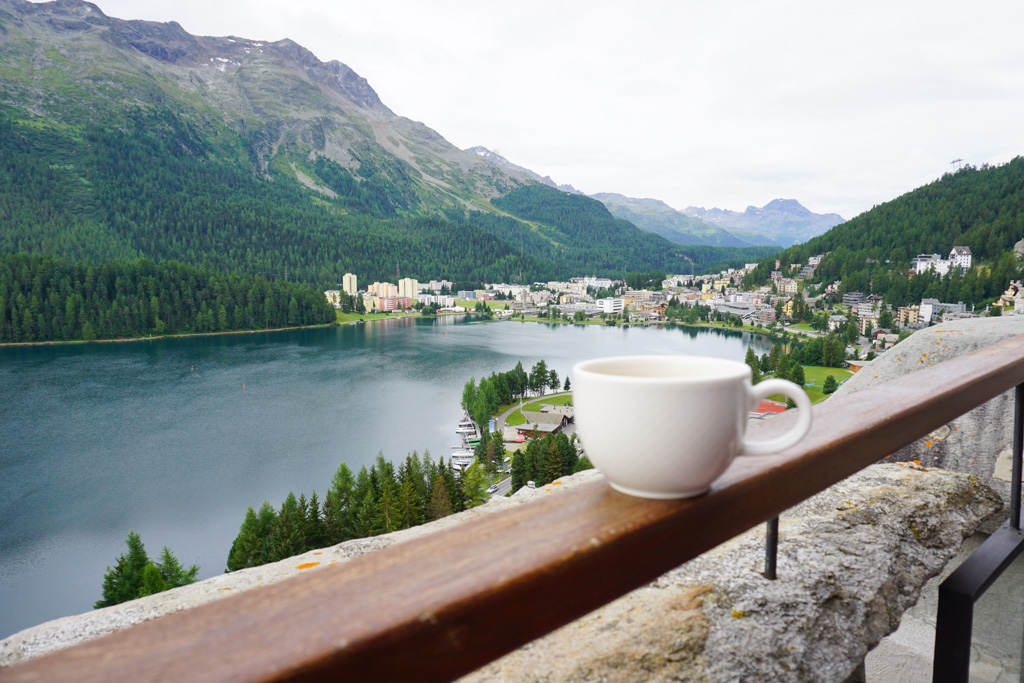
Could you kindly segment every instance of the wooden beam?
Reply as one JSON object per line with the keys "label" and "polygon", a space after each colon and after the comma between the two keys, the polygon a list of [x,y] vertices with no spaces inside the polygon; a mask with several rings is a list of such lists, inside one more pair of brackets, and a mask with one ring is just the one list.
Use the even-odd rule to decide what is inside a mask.
{"label": "wooden beam", "polygon": [[[705,497],[680,501],[654,501],[625,496],[597,481],[497,514],[278,583],[152,621],[0,671],[3,681],[110,680],[268,681],[337,679],[438,681],[454,679],[649,582],[665,572],[781,512],[1024,381],[1024,336],[1019,336],[868,389],[816,405],[812,430],[800,444],[776,455],[739,457]],[[794,416],[784,415],[769,422],[761,432],[768,436],[787,429]]]}

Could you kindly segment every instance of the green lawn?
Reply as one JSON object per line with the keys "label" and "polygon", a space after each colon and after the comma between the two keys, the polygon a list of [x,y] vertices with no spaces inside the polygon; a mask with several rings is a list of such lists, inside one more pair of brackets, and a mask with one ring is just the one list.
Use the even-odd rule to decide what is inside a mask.
{"label": "green lawn", "polygon": [[[555,394],[532,401],[523,405],[523,409],[530,412],[537,412],[542,405],[572,405],[572,394],[571,393]],[[515,410],[506,420],[505,424],[511,426],[516,426],[526,423],[525,418],[520,410]]]}
{"label": "green lawn", "polygon": [[367,314],[349,313],[344,313],[336,308],[336,318],[339,323],[346,323],[358,321],[380,320],[389,318],[408,317],[415,313],[371,313]]}
{"label": "green lawn", "polygon": [[[833,375],[840,385],[853,374],[850,370],[820,366],[804,366],[805,382],[804,389],[814,405],[823,401],[828,397],[821,391],[827,375]],[[785,401],[785,397],[780,394],[769,396],[769,400]]]}

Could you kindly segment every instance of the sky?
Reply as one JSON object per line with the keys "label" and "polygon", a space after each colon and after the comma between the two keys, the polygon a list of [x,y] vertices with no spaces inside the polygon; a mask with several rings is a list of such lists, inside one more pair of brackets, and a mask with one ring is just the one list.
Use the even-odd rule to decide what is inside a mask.
{"label": "sky", "polygon": [[841,2],[830,0],[630,1],[522,0],[501,3],[485,0],[217,0],[99,0],[96,4],[111,17],[179,22],[189,33],[271,41],[289,37],[325,61],[340,60],[365,78],[394,113],[422,122],[462,149],[481,144],[520,165],[591,194],[603,191],[661,200],[677,209],[696,206],[741,210],[780,198],[795,198],[815,213],[838,213],[847,219],[957,169],[954,159],[974,166],[1003,164],[1024,152],[1024,4],[1018,0]]}

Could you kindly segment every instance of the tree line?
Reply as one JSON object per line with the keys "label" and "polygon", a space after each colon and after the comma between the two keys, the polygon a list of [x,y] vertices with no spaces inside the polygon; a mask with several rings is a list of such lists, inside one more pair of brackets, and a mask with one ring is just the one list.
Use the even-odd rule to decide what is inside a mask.
{"label": "tree line", "polygon": [[594,467],[586,457],[580,457],[575,444],[575,438],[571,439],[563,433],[546,435],[542,438],[529,441],[524,449],[520,449],[512,458],[511,467],[512,492],[517,491],[531,481],[537,486],[543,486],[559,478]]}
{"label": "tree line", "polygon": [[488,377],[481,378],[478,385],[473,377],[465,384],[461,402],[463,407],[478,426],[486,425],[491,417],[496,414],[500,406],[509,404],[528,395],[543,395],[549,389],[556,392],[561,386],[567,392],[571,386],[568,376],[562,386],[557,372],[553,368],[549,369],[544,360],[539,360],[527,374],[520,360],[511,371],[493,373]]}
{"label": "tree line", "polygon": [[94,263],[87,261],[69,263],[47,256],[20,253],[0,255],[0,342],[20,342],[111,339],[155,335],[261,329],[330,323],[336,320],[335,312],[321,291],[304,284],[268,280],[255,275],[224,274],[171,261],[156,263],[148,259]]}
{"label": "tree line", "polygon": [[195,582],[199,567],[195,564],[185,570],[168,547],[164,546],[159,562],[150,560],[140,537],[136,532],[130,531],[127,538],[128,551],[117,558],[114,567],[108,566],[103,578],[102,591],[102,598],[93,605],[95,609],[107,607]]}
{"label": "tree line", "polygon": [[473,466],[460,474],[441,458],[432,462],[428,451],[421,458],[415,451],[397,466],[379,454],[369,469],[363,466],[355,476],[344,462],[339,466],[321,503],[315,490],[310,496],[288,494],[278,510],[265,500],[258,510],[249,507],[228,555],[227,572],[274,562],[314,549],[330,546],[344,541],[384,534],[422,524],[482,504],[487,498],[482,467]]}

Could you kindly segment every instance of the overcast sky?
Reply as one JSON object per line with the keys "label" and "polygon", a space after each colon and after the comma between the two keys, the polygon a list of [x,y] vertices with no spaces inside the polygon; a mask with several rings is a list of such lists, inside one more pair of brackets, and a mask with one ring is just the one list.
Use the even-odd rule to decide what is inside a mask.
{"label": "overcast sky", "polygon": [[425,0],[97,0],[105,14],[127,19],[176,20],[190,33],[273,41],[289,37],[325,60],[340,60],[362,75],[395,113],[426,123],[458,147],[485,146],[523,166],[588,193],[607,192],[660,199],[678,209],[691,205],[739,210],[778,198],[795,198],[816,213],[836,212],[848,218],[940,177],[956,158],[974,165],[1003,163],[1024,152],[1024,3],[1019,0],[958,2],[687,1]]}

